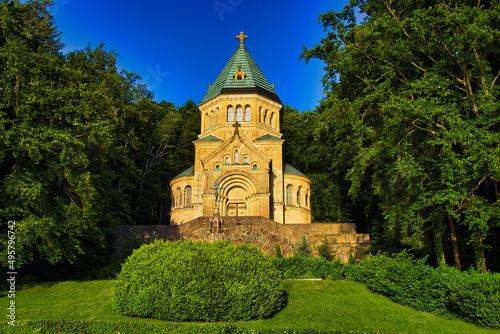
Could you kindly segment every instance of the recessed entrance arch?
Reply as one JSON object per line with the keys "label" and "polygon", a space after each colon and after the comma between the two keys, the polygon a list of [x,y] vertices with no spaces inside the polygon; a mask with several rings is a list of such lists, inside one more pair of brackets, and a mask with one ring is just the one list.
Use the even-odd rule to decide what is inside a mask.
{"label": "recessed entrance arch", "polygon": [[247,216],[254,215],[257,211],[258,203],[256,199],[257,188],[254,179],[242,172],[234,172],[220,177],[219,184],[222,188],[218,200],[218,205],[221,209],[221,215],[226,216]]}
{"label": "recessed entrance arch", "polygon": [[227,196],[227,216],[246,216],[248,204],[247,203],[248,196],[247,191],[242,187],[237,185],[229,189]]}

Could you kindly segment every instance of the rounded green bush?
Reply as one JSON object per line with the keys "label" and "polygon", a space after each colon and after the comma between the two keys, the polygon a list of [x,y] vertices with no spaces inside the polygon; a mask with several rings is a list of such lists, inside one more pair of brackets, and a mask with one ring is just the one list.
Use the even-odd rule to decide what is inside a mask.
{"label": "rounded green bush", "polygon": [[452,314],[485,327],[500,328],[500,273],[480,273],[472,269],[467,272],[460,272],[454,268],[445,265],[435,268],[425,264],[425,259],[417,259],[408,252],[404,251],[395,255],[378,254],[357,264],[348,265],[346,272],[348,277],[364,283],[373,291],[381,292],[397,302],[403,304],[407,304],[418,309],[439,314]]}
{"label": "rounded green bush", "polygon": [[166,242],[157,241],[135,250],[123,265],[114,289],[113,304],[118,311],[128,316],[147,317],[164,320],[177,321],[213,321],[244,320],[267,317],[280,310],[287,303],[281,281],[281,274],[272,263],[272,259],[264,255],[261,250],[251,245],[234,245],[229,242],[206,243],[187,241]]}

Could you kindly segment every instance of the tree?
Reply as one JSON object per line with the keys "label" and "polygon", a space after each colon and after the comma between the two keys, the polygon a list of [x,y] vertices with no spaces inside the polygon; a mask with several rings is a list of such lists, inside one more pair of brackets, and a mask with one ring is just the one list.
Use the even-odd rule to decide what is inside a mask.
{"label": "tree", "polygon": [[293,249],[293,251],[294,255],[299,256],[305,256],[303,257],[311,256],[312,250],[311,244],[310,243],[307,239],[306,235],[304,234],[302,237],[301,241],[298,243],[297,248]]}
{"label": "tree", "polygon": [[[2,190],[0,196],[2,225],[9,220],[16,220],[16,265],[20,266],[39,256],[53,263],[62,260],[72,261],[82,252],[82,239],[91,235],[94,241],[103,242],[103,234],[97,228],[95,216],[98,193],[87,168],[89,162],[84,153],[84,144],[67,126],[73,122],[67,116],[72,107],[65,103],[70,95],[77,94],[64,81],[71,74],[59,50],[61,46],[53,25],[53,20],[46,8],[48,1],[37,1],[21,4],[17,1],[0,3],[2,24],[0,46],[1,80],[0,139],[0,186]],[[6,252],[2,252],[2,262],[6,262]],[[2,250],[6,249],[6,244],[2,241]]]}
{"label": "tree", "polygon": [[348,188],[341,178],[343,165],[339,160],[335,150],[330,149],[335,145],[335,140],[329,133],[320,127],[322,120],[322,106],[315,111],[300,112],[294,108],[285,105],[282,132],[286,140],[284,144],[284,160],[305,173],[312,180],[311,193],[311,209],[315,221],[326,223],[340,223],[352,221],[349,211],[352,204],[347,196]]}
{"label": "tree", "polygon": [[[152,95],[144,86],[137,83],[138,75],[124,71],[118,72],[115,52],[105,50],[103,44],[96,48],[89,47],[63,55],[53,19],[47,9],[51,2],[40,0],[22,4],[17,1],[0,3],[0,101],[0,215],[2,227],[10,220],[16,220],[16,258],[18,266],[39,260],[53,263],[81,261],[84,254],[94,266],[108,263],[115,226],[132,221],[129,200],[130,190],[139,188],[140,169],[137,165],[139,153],[147,145],[158,145],[148,140],[151,124],[160,124],[163,116],[162,107],[152,100]],[[2,253],[1,260],[6,263],[6,243],[1,241]]]}
{"label": "tree", "polygon": [[[470,1],[444,0],[436,2],[377,0],[353,0],[339,13],[330,12],[320,15],[324,28],[331,31],[321,43],[301,54],[306,61],[317,57],[325,62],[327,72],[323,80],[327,94],[324,101],[326,122],[319,125],[337,134],[338,154],[353,156],[348,162],[346,177],[350,184],[349,195],[358,198],[369,189],[369,200],[377,203],[385,219],[384,225],[386,237],[400,241],[413,249],[429,253],[432,248],[439,263],[446,262],[443,240],[448,237],[452,240],[455,265],[460,268],[460,237],[474,249],[477,267],[485,271],[485,241],[489,231],[499,225],[500,215],[498,189],[500,158],[500,112],[497,101],[499,70],[500,5],[498,1]],[[359,11],[367,16],[358,25],[355,14]]]}
{"label": "tree", "polygon": [[279,244],[279,243],[276,244],[275,257],[278,258],[283,258],[282,251],[281,253],[281,248]]}
{"label": "tree", "polygon": [[320,241],[322,243],[316,247],[317,251],[318,251],[318,255],[328,261],[333,261],[335,257],[335,252],[332,247],[332,244],[328,236],[324,235]]}

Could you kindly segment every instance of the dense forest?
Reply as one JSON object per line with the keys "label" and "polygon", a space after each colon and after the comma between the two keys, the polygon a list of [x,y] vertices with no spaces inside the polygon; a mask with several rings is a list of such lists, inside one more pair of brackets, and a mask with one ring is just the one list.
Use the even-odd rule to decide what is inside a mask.
{"label": "dense forest", "polygon": [[[482,270],[500,270],[500,217],[498,183],[500,176],[500,113],[498,102],[500,7],[498,1],[474,1],[456,0],[428,1],[354,0],[340,13],[328,12],[319,17],[328,36],[299,56],[305,60],[320,59],[325,63],[325,97],[315,111],[304,112],[285,105],[282,128],[285,140],[284,156],[286,161],[307,174],[312,180],[312,206],[314,221],[320,223],[354,222],[359,232],[371,234],[373,252],[396,252],[406,248],[421,256],[428,256],[432,264],[448,263],[464,269],[472,266]],[[165,101],[157,102],[136,74],[118,70],[117,53],[101,45],[63,54],[62,45],[46,0],[21,1],[0,1],[0,213],[2,264],[8,265],[6,232],[9,220],[16,220],[16,265],[36,274],[50,270],[101,276],[112,259],[111,245],[116,227],[125,224],[168,224],[170,205],[169,179],[193,164],[194,144],[201,125],[196,103],[189,99],[181,107]],[[357,23],[358,12],[366,18]]]}

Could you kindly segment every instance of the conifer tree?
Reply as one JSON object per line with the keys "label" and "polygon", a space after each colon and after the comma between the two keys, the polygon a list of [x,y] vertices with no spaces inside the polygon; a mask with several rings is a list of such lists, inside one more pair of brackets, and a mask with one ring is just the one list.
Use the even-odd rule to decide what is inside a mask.
{"label": "conifer tree", "polygon": [[320,257],[324,258],[325,260],[330,261],[334,260],[335,256],[335,252],[332,247],[332,244],[328,237],[329,236],[324,235],[320,241],[322,243],[316,248]]}
{"label": "conifer tree", "polygon": [[310,243],[307,239],[306,235],[304,234],[296,249],[293,250],[294,255],[307,257],[305,256],[311,256],[312,250],[311,244]]}
{"label": "conifer tree", "polygon": [[280,245],[278,242],[276,245],[275,257],[278,258],[283,258],[283,256],[281,250]]}

